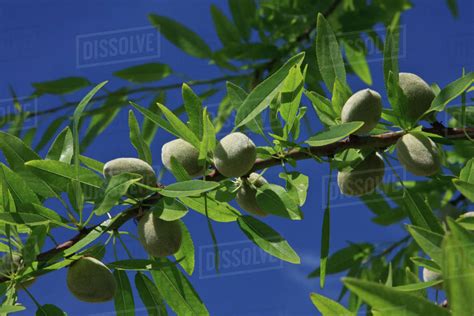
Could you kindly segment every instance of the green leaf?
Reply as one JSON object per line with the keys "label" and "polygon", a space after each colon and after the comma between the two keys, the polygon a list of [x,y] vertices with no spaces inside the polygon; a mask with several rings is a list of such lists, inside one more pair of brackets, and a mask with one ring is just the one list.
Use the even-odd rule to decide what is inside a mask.
{"label": "green leaf", "polygon": [[386,315],[403,315],[408,316],[431,315],[450,315],[448,310],[438,306],[431,302],[414,294],[402,292],[390,287],[385,286],[377,283],[351,278],[344,278],[343,282],[349,290],[359,296],[362,300],[366,302],[374,309]]}
{"label": "green leaf", "polygon": [[[33,168],[33,171],[44,180],[53,187],[55,187],[64,192],[68,183],[76,178],[75,167],[64,162],[49,160],[33,160],[26,163],[26,166]],[[79,167],[78,181],[91,191],[88,197],[97,194],[97,190],[101,189],[103,182],[102,178],[92,171],[83,167]]]}
{"label": "green leaf", "polygon": [[23,212],[21,213],[8,213],[0,212],[0,223],[4,223],[14,225],[27,225],[32,226],[41,225],[45,225],[49,223],[49,220],[41,215]]}
{"label": "green leaf", "polygon": [[295,202],[300,206],[304,205],[306,198],[309,184],[309,180],[308,176],[296,171],[291,172],[287,172],[281,173],[280,172],[279,177],[286,180],[286,189],[288,193]]}
{"label": "green leaf", "polygon": [[452,179],[453,183],[460,192],[467,198],[472,202],[474,202],[474,183],[470,183],[457,179]]}
{"label": "green leaf", "polygon": [[328,130],[320,132],[306,140],[305,143],[309,144],[310,146],[317,147],[323,146],[334,143],[343,139],[357,131],[364,123],[364,122],[355,121],[351,122],[343,123],[339,125],[329,126]]}
{"label": "green leaf", "polygon": [[240,228],[250,240],[263,250],[271,255],[288,262],[296,264],[300,264],[300,259],[297,253],[295,252],[284,238],[269,226],[253,217],[247,215],[238,217],[238,224]]}
{"label": "green leaf", "polygon": [[333,91],[334,84],[337,77],[342,83],[346,83],[346,73],[344,63],[337,39],[330,25],[321,13],[318,14],[317,23],[316,51],[318,67],[324,82],[329,91]]}
{"label": "green leaf", "polygon": [[340,117],[342,110],[343,107],[347,100],[351,97],[352,93],[352,92],[348,85],[340,81],[339,78],[335,78],[334,86],[332,90],[332,98],[331,100],[332,106],[336,112],[337,113],[337,117]]}
{"label": "green leaf", "polygon": [[85,165],[86,167],[95,171],[99,173],[102,173],[105,164],[99,161],[92,158],[80,155],[80,159],[81,163]]}
{"label": "green leaf", "polygon": [[354,314],[348,310],[337,302],[330,299],[321,295],[315,293],[311,293],[310,298],[312,302],[316,307],[321,314],[325,316],[349,316]]}
{"label": "green leaf", "polygon": [[44,205],[36,204],[32,204],[27,206],[26,206],[24,210],[28,213],[34,213],[43,217],[50,221],[52,225],[53,224],[64,227],[70,229],[71,229],[71,227],[67,225],[68,221],[62,217],[55,211],[43,206]]}
{"label": "green leaf", "polygon": [[25,244],[23,249],[21,250],[23,262],[27,266],[36,261],[36,257],[41,251],[41,249],[44,244],[45,238],[48,231],[48,226],[36,226],[31,229],[31,233],[28,237]]}
{"label": "green leaf", "polygon": [[0,148],[8,162],[11,169],[16,170],[24,168],[24,163],[28,161],[33,160],[41,159],[42,158],[29,147],[20,139],[14,136],[1,131],[0,132]]}
{"label": "green leaf", "polygon": [[441,248],[441,244],[443,239],[443,235],[433,232],[424,228],[410,225],[407,225],[407,229],[417,243],[424,252],[433,259],[436,263],[441,264],[441,255],[442,251]]}
{"label": "green leaf", "polygon": [[[79,144],[83,151],[86,148],[100,135],[110,126],[120,111],[121,107],[125,106],[127,101],[126,96],[109,95],[104,103],[97,110],[88,112],[90,113],[85,114],[88,116],[92,116],[87,129],[86,133]],[[123,91],[127,91],[124,88]]]}
{"label": "green leaf", "polygon": [[238,110],[235,120],[235,129],[245,125],[250,122],[267,107],[271,101],[278,93],[291,68],[297,65],[301,65],[304,58],[304,51],[288,60],[282,67],[273,74],[258,85],[246,98]]}
{"label": "green leaf", "polygon": [[459,178],[463,181],[474,184],[474,158],[471,158],[461,170]]}
{"label": "green leaf", "polygon": [[444,288],[446,291],[450,309],[453,315],[470,315],[474,314],[474,304],[471,303],[474,296],[474,259],[472,255],[474,248],[474,238],[470,232],[464,229],[458,224],[451,219],[448,219],[448,225],[451,231],[446,236],[443,242],[442,248],[443,252],[442,259],[442,273],[444,281]]}
{"label": "green leaf", "polygon": [[67,127],[61,131],[55,139],[50,148],[46,156],[46,159],[51,160],[55,160],[63,162],[70,164],[73,156],[74,147],[73,146],[73,138],[72,133],[69,127]]}
{"label": "green leaf", "polygon": [[435,261],[421,257],[413,257],[409,259],[417,265],[428,269],[435,272],[441,273],[441,269],[440,267]]}
{"label": "green leaf", "polygon": [[156,216],[163,220],[168,221],[172,221],[177,220],[183,217],[188,213],[188,209],[179,201],[172,198],[163,197],[151,207],[150,211],[154,212],[154,216]]}
{"label": "green leaf", "polygon": [[451,13],[454,17],[458,17],[458,11],[457,0],[446,0],[446,2]]}
{"label": "green leaf", "polygon": [[47,94],[60,95],[72,93],[79,90],[83,89],[91,85],[91,82],[85,78],[79,77],[66,77],[60,79],[49,81],[42,82],[32,83],[33,86],[36,90],[34,94],[39,95]]}
{"label": "green leaf", "polygon": [[304,77],[298,65],[294,65],[290,70],[288,75],[283,84],[281,91],[281,104],[279,110],[282,117],[286,123],[285,130],[289,133],[293,127],[297,118],[298,111],[300,106],[301,98],[304,88]]}
{"label": "green leaf", "polygon": [[439,234],[443,234],[444,231],[439,222],[439,221],[434,214],[429,204],[425,201],[421,195],[417,193],[412,189],[404,189],[404,195],[402,201],[406,212],[407,212],[410,219],[413,224],[432,231]]}
{"label": "green leaf", "polygon": [[91,243],[103,235],[114,221],[112,220],[106,220],[96,227],[87,233],[87,234],[71,247],[67,249],[63,252],[64,257],[71,255],[77,252]]}
{"label": "green leaf", "polygon": [[175,135],[179,137],[193,145],[198,150],[200,146],[200,142],[198,138],[187,125],[180,120],[175,114],[163,105],[157,102],[157,105],[163,113],[170,124],[176,133]]}
{"label": "green leaf", "polygon": [[29,187],[27,182],[18,174],[14,172],[4,165],[5,164],[0,163],[0,171],[3,178],[8,188],[11,193],[17,207],[22,208],[26,204],[31,203],[35,203],[40,204],[40,200],[31,188]]}
{"label": "green leaf", "polygon": [[13,313],[25,310],[27,308],[21,305],[2,305],[4,306],[0,306],[0,314],[4,315],[4,314],[6,315],[10,313]]}
{"label": "green leaf", "polygon": [[192,132],[200,139],[202,138],[203,130],[203,111],[201,98],[193,92],[193,91],[188,85],[184,83],[182,87],[182,96],[184,103],[184,107],[188,116],[189,120],[189,126]]}
{"label": "green leaf", "polygon": [[44,148],[61,126],[67,118],[66,116],[60,116],[51,122],[46,130],[41,137],[40,141],[38,143],[35,147],[35,151],[38,151]]}
{"label": "green leaf", "polygon": [[183,181],[192,180],[192,179],[189,175],[186,170],[180,162],[173,156],[172,155],[170,159],[171,167],[171,172],[175,178],[179,181]]}
{"label": "green leaf", "polygon": [[210,119],[206,108],[204,111],[203,134],[200,148],[199,149],[199,160],[206,164],[207,157],[209,152],[213,152],[216,144],[216,133],[215,128]]}
{"label": "green leaf", "polygon": [[139,158],[144,161],[145,161],[152,166],[152,162],[151,151],[149,146],[144,139],[140,130],[139,124],[132,110],[130,110],[129,113],[128,124],[129,122],[129,136],[132,144],[136,150]]}
{"label": "green leaf", "polygon": [[[160,116],[162,114],[157,114],[152,111],[137,104],[131,101],[130,100],[130,104],[147,118],[153,123],[156,124],[168,132],[175,135],[179,135],[179,133],[172,127],[170,123],[169,123]],[[159,109],[154,104],[153,108]]]}
{"label": "green leaf", "polygon": [[256,200],[259,207],[267,213],[287,218],[294,220],[302,220],[302,214],[297,203],[293,200],[283,187],[273,184],[265,184],[257,189]]}
{"label": "green leaf", "polygon": [[114,299],[115,311],[118,316],[131,316],[135,315],[135,307],[131,285],[126,272],[119,270],[114,270],[113,274],[117,284],[117,288]]}
{"label": "green leaf", "polygon": [[218,36],[221,42],[225,46],[235,44],[240,42],[240,36],[239,32],[236,27],[225,15],[216,5],[211,5],[211,13],[215,28]]}
{"label": "green leaf", "polygon": [[336,125],[336,119],[338,115],[335,111],[330,100],[319,94],[315,92],[311,91],[305,91],[305,95],[309,98],[321,122],[327,127],[334,125]]}
{"label": "green leaf", "polygon": [[[320,260],[320,288],[324,288],[326,278],[327,264],[329,255],[330,239],[331,234],[330,231],[331,227],[330,222],[330,216],[331,212],[329,199],[327,205],[324,211],[323,224],[322,223],[321,237]],[[330,196],[330,189],[328,185],[328,196]],[[330,169],[330,174],[332,171]]]}
{"label": "green leaf", "polygon": [[[210,196],[209,197],[209,193],[207,197],[208,217],[211,219],[218,222],[235,222],[240,214],[240,212],[227,203],[218,201]],[[204,197],[180,197],[180,201],[190,208],[204,215],[206,214]]]}
{"label": "green leaf", "polygon": [[[374,249],[373,245],[366,243],[361,243],[359,244],[351,244],[347,247],[341,249],[337,251],[328,257],[326,264],[327,264],[326,275],[329,275],[339,273],[348,270],[368,257],[372,253]],[[308,278],[319,277],[320,273],[320,269],[319,267],[308,275]]]}
{"label": "green leaf", "polygon": [[192,275],[194,271],[195,265],[195,251],[194,244],[189,231],[183,221],[178,221],[181,227],[182,233],[182,241],[180,249],[174,254],[175,260],[180,260],[179,263],[184,270],[190,275]]}
{"label": "green leaf", "polygon": [[80,153],[79,140],[79,122],[84,111],[89,103],[95,95],[101,88],[107,84],[107,80],[97,85],[90,91],[87,94],[79,103],[76,108],[73,115],[73,131],[72,129],[73,136],[74,152],[73,156],[74,160],[74,164],[76,167],[76,172],[79,165],[79,157]]}
{"label": "green leaf", "polygon": [[185,181],[175,183],[167,186],[163,189],[159,191],[161,195],[169,197],[182,197],[195,196],[200,194],[206,192],[210,191],[220,186],[220,184],[216,182],[207,181],[199,180],[191,180]]}
{"label": "green leaf", "polygon": [[344,48],[346,57],[350,65],[359,78],[367,85],[372,85],[372,79],[371,74],[363,47],[356,47],[352,46],[349,42],[344,41]]}
{"label": "green leaf", "polygon": [[166,39],[188,54],[198,58],[209,58],[212,54],[210,47],[193,31],[185,26],[167,17],[152,14],[148,16],[151,22]]}
{"label": "green leaf", "polygon": [[395,14],[391,23],[387,29],[386,40],[385,42],[383,55],[384,55],[383,67],[384,71],[384,80],[386,89],[390,96],[389,81],[390,83],[389,77],[390,71],[394,77],[393,78],[393,87],[398,87],[398,83],[399,67],[398,63],[399,47],[399,25],[400,13],[395,13]]}
{"label": "green leaf", "polygon": [[54,305],[50,304],[46,304],[38,307],[35,315],[38,316],[66,316],[67,314],[58,307]]}
{"label": "green leaf", "polygon": [[135,174],[126,173],[122,173],[114,176],[110,179],[105,190],[103,198],[95,206],[94,212],[98,217],[110,211],[117,203],[127,192],[130,186],[138,182],[142,179],[142,176]]}
{"label": "green leaf", "polygon": [[137,289],[139,295],[147,311],[149,316],[163,316],[167,315],[166,307],[156,285],[144,274],[138,271],[135,276],[135,285]]}
{"label": "green leaf", "polygon": [[[210,315],[206,307],[188,280],[181,271],[174,266],[169,266],[157,271],[150,271],[159,291],[166,302],[177,315]],[[164,259],[165,263],[170,260]]]}
{"label": "green leaf", "polygon": [[228,2],[233,19],[241,36],[243,40],[247,41],[250,39],[252,24],[256,17],[257,8],[254,0],[228,0]]}
{"label": "green leaf", "polygon": [[418,291],[424,289],[429,288],[442,283],[444,281],[442,280],[435,280],[433,281],[425,282],[421,282],[410,284],[403,285],[394,287],[396,290],[405,292],[409,292]]}
{"label": "green leaf", "polygon": [[172,73],[172,69],[168,65],[159,63],[148,63],[130,67],[113,73],[114,75],[122,79],[135,83],[145,83],[157,81],[161,80],[167,77]]}
{"label": "green leaf", "polygon": [[474,81],[474,72],[471,72],[458,79],[452,82],[445,87],[440,92],[435,98],[432,103],[430,107],[425,113],[424,115],[436,111],[443,111],[448,103],[460,95],[470,87]]}

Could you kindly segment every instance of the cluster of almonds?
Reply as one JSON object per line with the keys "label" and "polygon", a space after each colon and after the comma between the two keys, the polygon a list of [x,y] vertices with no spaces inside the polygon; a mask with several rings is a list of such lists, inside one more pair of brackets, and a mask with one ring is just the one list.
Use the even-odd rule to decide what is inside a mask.
{"label": "cluster of almonds", "polygon": [[[213,163],[218,172],[224,176],[238,178],[239,187],[236,197],[236,201],[241,208],[253,214],[263,216],[267,214],[258,206],[256,199],[257,189],[268,182],[258,173],[253,173],[247,174],[251,171],[256,159],[256,147],[252,140],[241,132],[234,132],[226,136],[220,140],[215,149],[213,155]],[[187,142],[181,139],[177,139],[165,144],[162,148],[162,162],[167,169],[171,171],[171,157],[175,158],[191,176],[200,176],[204,175],[206,170],[198,163],[199,151]]]}
{"label": "cluster of almonds", "polygon": [[[250,138],[239,132],[234,132],[221,139],[213,153],[213,163],[218,172],[227,177],[239,178],[236,200],[240,207],[250,213],[261,216],[267,215],[259,206],[256,199],[257,189],[268,182],[258,173],[250,173],[256,159],[256,147]],[[73,263],[68,271],[67,284],[70,291],[80,300],[87,302],[104,302],[113,298],[117,287],[114,277],[109,268],[96,258],[85,256]],[[148,253],[155,257],[165,257],[176,253],[182,245],[182,230],[178,221],[165,221],[156,216],[150,210],[143,214],[138,223],[138,234],[141,244]],[[439,153],[435,144],[427,137],[419,133],[409,133],[400,138],[396,145],[399,161],[404,167],[415,175],[428,176],[437,172],[440,167]],[[382,158],[376,153],[372,153],[356,166],[348,170],[339,171],[338,184],[344,194],[358,196],[371,192],[381,183],[384,173],[384,164]],[[341,116],[342,122],[363,121],[364,125],[355,134],[367,134],[377,125],[381,117],[382,105],[380,94],[370,89],[366,89],[357,92],[348,99],[342,110]],[[400,86],[407,99],[407,115],[409,119],[416,120],[428,109],[434,97],[433,91],[420,77],[409,73],[400,73]],[[165,144],[162,148],[162,164],[171,171],[171,157],[175,158],[191,177],[203,176],[207,170],[198,162],[199,151],[189,143],[181,139],[176,139]],[[154,170],[148,163],[136,158],[118,158],[105,164],[103,172],[107,179],[122,173],[134,173],[142,176],[142,183],[149,186],[156,186],[157,179]],[[6,259],[0,268],[2,274],[10,275],[22,267],[21,256],[16,253]],[[149,192],[145,189],[135,185],[127,194],[138,198],[146,196]],[[24,281],[21,286],[29,286],[35,279]],[[432,279],[427,273],[424,279]]]}
{"label": "cluster of almonds", "polygon": [[[67,274],[67,284],[69,289],[75,297],[82,301],[89,302],[103,302],[113,298],[117,287],[112,273],[102,262],[92,257],[83,257],[72,264]],[[138,236],[140,242],[147,253],[155,257],[164,257],[175,254],[181,246],[182,240],[182,230],[179,222],[162,220],[151,211],[147,211],[140,218],[138,224]],[[256,158],[256,146],[248,137],[241,133],[232,133],[223,138],[216,147],[214,154],[214,165],[221,174],[228,177],[240,177],[245,175],[251,170]],[[184,168],[190,176],[195,177],[205,175],[206,169],[198,163],[199,151],[185,140],[177,139],[163,145],[162,151],[162,161],[165,167],[171,170],[171,157],[175,158]],[[141,183],[150,186],[156,186],[157,179],[154,170],[148,163],[136,158],[119,158],[110,161],[104,165],[103,173],[107,179],[123,173],[134,173],[142,176]],[[236,198],[241,206],[249,211],[261,215],[265,215],[258,207],[255,199],[256,193],[255,187],[267,182],[259,175],[253,172],[248,179],[242,180],[240,189]],[[138,186],[130,188],[127,194],[140,199],[150,192]]]}
{"label": "cluster of almonds", "polygon": [[[418,176],[428,176],[436,174],[440,168],[440,160],[438,148],[432,140],[421,133],[414,132],[403,135],[397,142],[396,146],[398,159],[405,169]],[[382,182],[384,174],[384,162],[378,153],[371,153],[357,166],[338,172],[338,184],[341,192],[347,195],[360,196],[372,192]],[[359,135],[367,134],[376,127],[381,117],[382,109],[382,103],[380,94],[370,89],[366,89],[357,92],[350,97],[344,105],[341,114],[341,122],[361,121],[365,124],[355,133]],[[430,86],[422,79],[413,73],[399,73],[399,85],[406,98],[406,117],[411,121],[415,121],[428,110],[435,96]]]}

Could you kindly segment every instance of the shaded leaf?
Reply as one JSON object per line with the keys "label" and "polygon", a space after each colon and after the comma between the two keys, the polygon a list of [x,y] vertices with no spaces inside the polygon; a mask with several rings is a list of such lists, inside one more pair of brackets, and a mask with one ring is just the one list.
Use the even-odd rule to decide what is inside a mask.
{"label": "shaded leaf", "polygon": [[348,310],[337,302],[330,299],[321,295],[315,293],[311,293],[310,298],[313,303],[321,314],[325,316],[349,316],[354,314]]}
{"label": "shaded leaf", "polygon": [[318,67],[322,77],[329,91],[333,91],[334,84],[337,77],[342,83],[346,83],[346,73],[343,58],[335,35],[330,25],[320,12],[317,19],[316,53],[317,57]]}
{"label": "shaded leaf", "polygon": [[266,108],[279,91],[283,82],[287,76],[291,68],[296,65],[300,65],[304,58],[304,52],[291,58],[278,70],[258,85],[246,98],[238,110],[235,120],[235,128],[243,126],[250,122]]}
{"label": "shaded leaf", "polygon": [[119,270],[114,270],[113,274],[117,284],[117,288],[114,299],[115,311],[118,316],[131,316],[135,315],[135,307],[131,285],[126,272]]}
{"label": "shaded leaf", "polygon": [[311,146],[316,147],[323,146],[334,143],[338,141],[343,139],[352,134],[360,128],[365,122],[361,122],[356,121],[352,122],[349,122],[338,125],[330,126],[328,130],[320,132],[306,140],[305,142]]}
{"label": "shaded leaf", "polygon": [[292,248],[284,238],[269,226],[253,217],[249,216],[240,216],[238,219],[239,226],[248,238],[263,250],[271,255],[288,262],[296,264],[300,264],[300,259],[297,253]]}
{"label": "shaded leaf", "polygon": [[[166,302],[177,315],[209,315],[209,312],[197,293],[194,289],[191,284],[181,271],[174,266],[170,266],[156,271],[152,271],[151,273],[160,293]],[[170,261],[164,258],[163,262],[168,262]]]}
{"label": "shaded leaf", "polygon": [[209,58],[212,53],[210,47],[193,31],[187,27],[167,17],[154,14],[149,15],[149,19],[153,25],[157,27],[158,31],[169,41],[190,55],[199,58]]}
{"label": "shaded leaf", "polygon": [[163,316],[167,315],[166,307],[160,294],[155,284],[144,274],[138,271],[135,277],[135,285],[137,289],[139,295],[149,315],[154,316]]}
{"label": "shaded leaf", "polygon": [[171,68],[168,65],[159,63],[146,63],[148,64],[143,64],[126,68],[127,69],[119,70],[113,74],[118,77],[134,83],[145,83],[157,81],[161,80],[169,76],[172,72]]}
{"label": "shaded leaf", "polygon": [[200,194],[206,192],[210,191],[220,186],[220,184],[216,182],[207,181],[199,180],[190,180],[188,181],[184,181],[175,183],[167,186],[159,191],[161,195],[172,197],[180,197],[195,196]]}
{"label": "shaded leaf", "polygon": [[344,278],[343,283],[353,292],[366,302],[374,309],[386,315],[400,315],[402,314],[407,316],[430,315],[450,315],[449,311],[436,305],[428,300],[411,293],[402,292],[390,287],[385,286],[377,283],[351,278]]}
{"label": "shaded leaf", "polygon": [[91,85],[90,81],[85,78],[79,77],[66,77],[60,79],[49,81],[42,82],[32,83],[33,87],[36,89],[35,94],[40,95],[46,94],[61,95],[71,93],[82,89],[87,87]]}

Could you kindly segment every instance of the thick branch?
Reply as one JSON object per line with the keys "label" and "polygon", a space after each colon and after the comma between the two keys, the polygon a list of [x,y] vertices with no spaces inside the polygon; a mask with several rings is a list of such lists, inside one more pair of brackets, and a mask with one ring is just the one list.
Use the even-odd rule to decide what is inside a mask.
{"label": "thick branch", "polygon": [[[378,135],[367,136],[361,137],[353,136],[335,143],[319,147],[312,147],[302,150],[289,150],[285,156],[281,158],[258,159],[252,169],[252,172],[264,169],[270,167],[280,165],[282,161],[288,159],[299,160],[310,159],[316,157],[330,157],[349,148],[360,149],[368,148],[377,149],[384,149],[396,143],[399,138],[405,134],[402,130],[397,132],[391,132]],[[424,131],[441,136],[447,139],[456,140],[467,139],[466,134],[470,137],[474,137],[474,128],[470,127],[465,129],[457,128],[447,128],[440,126],[436,126],[431,128],[424,128]],[[69,240],[37,256],[38,261],[45,261],[57,254],[71,247],[79,241],[97,226],[90,228],[84,228],[75,236]],[[139,214],[140,206],[134,206],[118,214],[119,218],[107,229],[110,231],[118,229],[125,223]],[[208,175],[207,179],[211,181],[217,181],[226,178],[215,170]],[[144,201],[144,205],[153,205],[160,198],[160,194],[155,194]],[[5,281],[6,279],[0,277],[0,283]],[[142,206],[142,210],[147,208]]]}

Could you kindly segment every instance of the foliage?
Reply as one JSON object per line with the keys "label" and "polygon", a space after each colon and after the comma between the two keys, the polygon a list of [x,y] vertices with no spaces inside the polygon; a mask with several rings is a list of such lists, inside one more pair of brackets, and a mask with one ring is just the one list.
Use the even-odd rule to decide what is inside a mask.
{"label": "foliage", "polygon": [[[0,251],[4,253],[20,252],[23,261],[13,271],[2,269],[0,289],[2,297],[1,314],[24,310],[17,293],[27,282],[72,265],[85,256],[102,259],[106,250],[122,245],[129,256],[108,264],[117,285],[114,301],[118,315],[133,315],[136,300],[140,299],[150,315],[167,315],[167,306],[178,315],[208,315],[209,311],[187,277],[195,271],[195,250],[192,235],[185,224],[187,214],[194,211],[205,216],[217,254],[220,248],[212,224],[232,223],[253,243],[271,256],[293,264],[301,264],[301,258],[286,239],[262,219],[242,213],[230,204],[244,180],[232,181],[213,168],[213,155],[219,144],[216,135],[235,113],[232,131],[263,136],[269,145],[257,147],[257,158],[249,173],[280,165],[284,186],[268,183],[251,188],[262,214],[275,215],[281,220],[304,220],[303,211],[310,177],[298,171],[297,160],[310,159],[319,166],[329,164],[330,173],[352,171],[375,151],[384,157],[385,164],[396,174],[391,162],[397,141],[408,132],[431,139],[440,149],[443,169],[430,178],[417,181],[398,180],[380,185],[377,190],[359,197],[374,214],[373,223],[386,226],[409,220],[406,237],[383,250],[369,243],[356,243],[330,253],[330,186],[322,227],[321,265],[308,277],[319,277],[322,287],[327,274],[346,273],[338,302],[349,293],[347,308],[340,303],[316,293],[309,295],[315,306],[322,314],[356,314],[364,307],[373,314],[408,315],[466,315],[474,313],[472,306],[474,265],[469,254],[474,246],[474,217],[458,217],[474,203],[473,130],[466,106],[467,93],[472,91],[474,73],[463,73],[460,78],[439,89],[429,108],[415,121],[402,116],[407,99],[399,85],[398,51],[400,14],[411,7],[409,0],[385,1],[277,1],[229,0],[231,19],[217,6],[211,6],[212,18],[222,47],[214,51],[195,31],[168,17],[151,14],[149,19],[169,41],[191,56],[211,62],[230,75],[175,85],[132,88],[128,84],[113,91],[105,91],[106,82],[95,85],[85,78],[71,77],[33,84],[35,91],[31,98],[53,95],[64,97],[87,88],[91,91],[79,102],[69,102],[34,113],[25,113],[18,101],[18,113],[2,120],[10,131],[0,133],[0,149],[7,164],[0,164]],[[143,175],[125,172],[107,179],[101,174],[105,163],[83,155],[85,148],[109,126],[123,106],[129,109],[130,140],[140,159],[149,164],[155,161],[150,146],[158,129],[185,141],[196,150],[196,164],[206,170],[206,174],[194,180],[177,158],[172,156],[167,166],[177,181],[166,186],[142,181]],[[372,79],[367,63],[367,48],[345,36],[350,33],[375,39],[384,58],[383,75],[390,107],[383,108],[382,121],[367,135],[354,135],[364,122],[341,122],[341,113],[344,105],[353,93],[347,81],[347,74],[354,74],[369,85]],[[179,250],[173,254],[174,258],[132,258],[122,240],[122,234],[137,234],[122,227],[129,220],[143,216],[143,211],[149,211],[161,221],[176,222],[182,233]],[[175,74],[170,65],[154,63],[135,66],[113,73],[116,77],[134,84],[157,82]],[[450,308],[443,308],[431,301],[425,290],[441,281],[422,282],[418,276],[419,266],[440,273]],[[57,115],[43,134],[35,138],[36,128],[23,129],[24,122],[34,116],[51,115],[70,107],[76,107],[71,120],[68,113]],[[300,136],[306,114],[313,109],[324,127],[306,140]],[[211,112],[203,104],[222,81],[227,81],[225,95],[217,111]],[[72,239],[49,250],[44,249],[45,239],[66,228],[77,233]],[[183,106],[172,109],[165,105],[163,92],[174,88],[182,88]],[[39,315],[64,315],[59,307],[49,304],[42,305],[33,298]],[[448,127],[435,119],[440,112],[453,115]],[[62,209],[49,209],[45,202],[51,199],[59,201]],[[387,27],[384,44],[377,29],[380,22]],[[205,85],[207,90],[199,96],[190,86]],[[139,99],[148,97],[154,100],[148,107],[140,105]],[[462,107],[450,107],[448,103],[460,96]],[[456,1],[447,1],[451,11],[457,15]],[[146,193],[137,196],[126,193],[134,188]],[[445,209],[453,209],[448,216],[442,216]],[[138,298],[133,295],[133,286],[138,290]]]}

